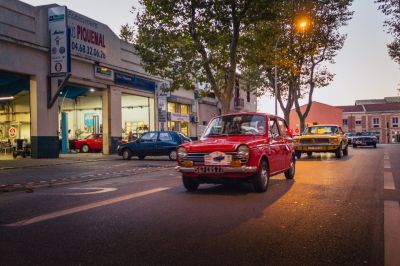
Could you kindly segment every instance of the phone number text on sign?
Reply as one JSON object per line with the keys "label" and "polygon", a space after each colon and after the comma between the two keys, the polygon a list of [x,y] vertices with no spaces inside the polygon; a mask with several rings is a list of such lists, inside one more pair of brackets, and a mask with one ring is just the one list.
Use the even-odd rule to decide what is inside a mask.
{"label": "phone number text on sign", "polygon": [[106,54],[102,51],[92,47],[92,46],[82,44],[72,41],[71,46],[72,50],[77,52],[91,56],[93,56],[100,59],[104,59],[106,58]]}

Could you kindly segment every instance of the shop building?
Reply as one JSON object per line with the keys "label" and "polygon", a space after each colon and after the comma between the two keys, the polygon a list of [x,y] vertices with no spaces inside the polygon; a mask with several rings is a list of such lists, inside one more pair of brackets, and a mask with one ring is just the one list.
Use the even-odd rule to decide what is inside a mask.
{"label": "shop building", "polygon": [[343,127],[346,132],[373,132],[378,136],[380,143],[400,143],[400,129],[399,125],[400,115],[400,97],[386,97],[382,99],[361,100],[357,100],[354,105],[344,106],[337,106],[343,110]]}
{"label": "shop building", "polygon": [[[183,89],[173,92],[163,92],[169,81],[146,73],[133,46],[119,39],[107,25],[61,6],[56,5],[34,6],[16,1],[0,1],[0,151],[8,152],[17,139],[22,139],[31,146],[32,158],[57,158],[60,152],[69,152],[68,145],[73,145],[73,140],[84,138],[99,132],[102,138],[98,140],[104,154],[114,153],[118,144],[132,135],[137,137],[144,132],[152,130],[177,130],[192,138],[199,137],[212,116],[220,113],[220,105],[214,97],[197,98],[195,92]],[[257,111],[256,95],[247,91],[246,86],[238,81],[232,101],[232,111]],[[59,21],[64,21],[64,28],[59,28]]]}
{"label": "shop building", "polygon": [[[49,10],[58,5],[32,6],[19,1],[1,1],[0,6],[0,140],[2,148],[18,139],[24,139],[32,146],[32,158],[54,158],[58,156],[62,139],[83,138],[91,133],[102,132],[103,153],[108,154],[114,152],[118,143],[130,133],[139,134],[145,131],[158,129],[156,105],[156,87],[166,81],[146,73],[140,64],[140,60],[133,46],[120,40],[106,25],[71,10],[65,9],[65,14],[67,35],[60,31],[49,31],[49,23],[58,20],[61,16],[49,16]],[[65,70],[65,66],[51,61],[57,53],[63,58],[68,56],[70,72],[69,78],[51,74]],[[69,39],[65,48],[62,44],[64,35]],[[53,42],[58,46],[52,47]],[[61,133],[66,131],[66,136]]]}

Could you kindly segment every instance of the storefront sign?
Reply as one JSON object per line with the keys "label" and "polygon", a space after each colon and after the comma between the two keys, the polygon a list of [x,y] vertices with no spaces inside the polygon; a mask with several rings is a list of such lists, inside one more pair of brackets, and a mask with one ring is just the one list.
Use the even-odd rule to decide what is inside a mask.
{"label": "storefront sign", "polygon": [[98,22],[70,10],[68,12],[68,25],[71,30],[71,50],[72,54],[87,58],[96,61],[104,61],[107,56],[107,40],[104,33],[100,28],[101,28]]}
{"label": "storefront sign", "polygon": [[167,112],[162,110],[159,108],[158,111],[159,111],[158,114],[158,118],[159,122],[167,122]]}
{"label": "storefront sign", "polygon": [[69,36],[67,28],[67,18],[66,20],[67,8],[64,6],[57,7],[53,7],[48,9],[48,25],[50,40],[50,74],[65,74],[71,71],[70,68],[70,55]]}
{"label": "storefront sign", "polygon": [[136,76],[135,75],[131,75],[119,72],[115,72],[115,83],[121,85],[134,88],[136,89],[145,90],[154,93],[155,91],[155,82]]}
{"label": "storefront sign", "polygon": [[112,81],[114,80],[114,71],[110,69],[105,67],[95,66],[95,70],[94,68],[95,73],[95,77]]}
{"label": "storefront sign", "polygon": [[16,137],[16,133],[17,131],[15,127],[10,127],[9,130],[9,137],[11,138],[15,138]]}
{"label": "storefront sign", "polygon": [[190,117],[189,114],[172,113],[170,115],[170,120],[173,121],[188,122],[190,121]]}

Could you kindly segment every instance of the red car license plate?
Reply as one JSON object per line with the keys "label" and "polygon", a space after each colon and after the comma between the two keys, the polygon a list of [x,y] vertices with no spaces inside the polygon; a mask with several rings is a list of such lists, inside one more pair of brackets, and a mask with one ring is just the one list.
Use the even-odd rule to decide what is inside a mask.
{"label": "red car license plate", "polygon": [[200,174],[208,174],[223,173],[223,171],[222,167],[216,166],[200,166],[195,168],[195,173]]}

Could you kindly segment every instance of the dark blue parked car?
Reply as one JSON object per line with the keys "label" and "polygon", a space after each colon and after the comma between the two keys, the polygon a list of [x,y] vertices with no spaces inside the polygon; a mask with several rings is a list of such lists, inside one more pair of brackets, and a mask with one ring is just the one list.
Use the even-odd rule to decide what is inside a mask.
{"label": "dark blue parked car", "polygon": [[153,132],[147,132],[143,134],[140,138],[135,141],[129,142],[118,146],[118,153],[123,159],[128,160],[133,156],[137,156],[141,159],[143,159],[147,156],[157,156],[168,155],[171,160],[176,160],[177,156],[176,149],[179,145],[185,142],[189,142],[192,140],[179,132],[171,131],[155,131]]}

